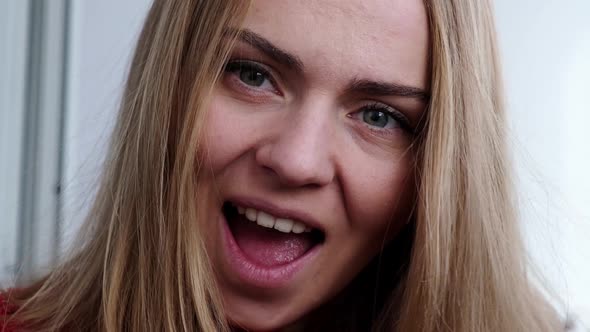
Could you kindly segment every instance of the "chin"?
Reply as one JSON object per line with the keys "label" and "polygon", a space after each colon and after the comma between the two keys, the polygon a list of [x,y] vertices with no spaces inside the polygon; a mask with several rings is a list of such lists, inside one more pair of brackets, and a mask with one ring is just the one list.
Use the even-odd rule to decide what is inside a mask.
{"label": "chin", "polygon": [[267,304],[248,303],[239,301],[241,303],[227,303],[226,314],[233,331],[265,332],[278,331],[290,325],[300,319],[303,313],[299,313],[287,307],[270,306]]}

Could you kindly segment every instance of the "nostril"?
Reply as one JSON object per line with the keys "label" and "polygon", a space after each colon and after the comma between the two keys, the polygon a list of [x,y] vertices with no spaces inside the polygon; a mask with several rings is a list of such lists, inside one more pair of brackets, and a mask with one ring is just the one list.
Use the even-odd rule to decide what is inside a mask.
{"label": "nostril", "polygon": [[297,187],[309,189],[314,189],[319,188],[331,182],[333,177],[333,174],[327,174],[326,170],[319,167],[315,167],[311,165],[306,165],[301,162],[293,162],[281,161],[280,163],[270,164],[259,164],[264,173],[269,176],[275,177],[277,182],[285,186],[292,187]]}
{"label": "nostril", "polygon": [[276,175],[276,172],[270,167],[262,165],[263,166],[261,166],[264,172],[269,174]]}

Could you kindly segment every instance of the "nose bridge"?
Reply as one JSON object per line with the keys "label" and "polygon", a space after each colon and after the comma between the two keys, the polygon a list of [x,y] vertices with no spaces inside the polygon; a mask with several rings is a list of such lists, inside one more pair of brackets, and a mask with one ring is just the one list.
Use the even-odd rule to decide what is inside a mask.
{"label": "nose bridge", "polygon": [[259,161],[264,166],[273,170],[283,182],[293,185],[324,185],[332,181],[334,174],[334,168],[331,148],[332,144],[330,136],[333,114],[328,105],[319,101],[311,102],[301,105],[296,109],[290,110],[279,131],[261,148]]}

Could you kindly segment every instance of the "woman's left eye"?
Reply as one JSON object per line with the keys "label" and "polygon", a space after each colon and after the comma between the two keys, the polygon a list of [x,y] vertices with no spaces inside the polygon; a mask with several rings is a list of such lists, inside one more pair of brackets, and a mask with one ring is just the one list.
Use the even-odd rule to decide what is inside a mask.
{"label": "woman's left eye", "polygon": [[404,115],[391,107],[379,104],[364,106],[364,107],[352,116],[362,121],[370,127],[375,127],[378,129],[408,128],[408,120]]}
{"label": "woman's left eye", "polygon": [[383,128],[387,127],[389,125],[394,121],[388,113],[382,111],[376,110],[364,110],[363,113],[363,121],[368,124],[372,126]]}
{"label": "woman's left eye", "polygon": [[245,85],[249,88],[261,90],[277,91],[270,77],[268,70],[258,63],[249,61],[235,61],[227,64],[225,69],[226,73],[232,74],[240,83]]}

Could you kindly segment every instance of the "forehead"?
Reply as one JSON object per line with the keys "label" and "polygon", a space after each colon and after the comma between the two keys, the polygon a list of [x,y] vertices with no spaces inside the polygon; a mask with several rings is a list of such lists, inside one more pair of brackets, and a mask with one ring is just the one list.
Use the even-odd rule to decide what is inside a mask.
{"label": "forehead", "polygon": [[335,79],[351,76],[385,81],[398,80],[422,88],[428,88],[428,22],[425,8],[422,0],[254,0],[245,22],[245,27],[263,36],[277,46],[300,58],[308,70],[308,74],[316,73],[321,77]]}

